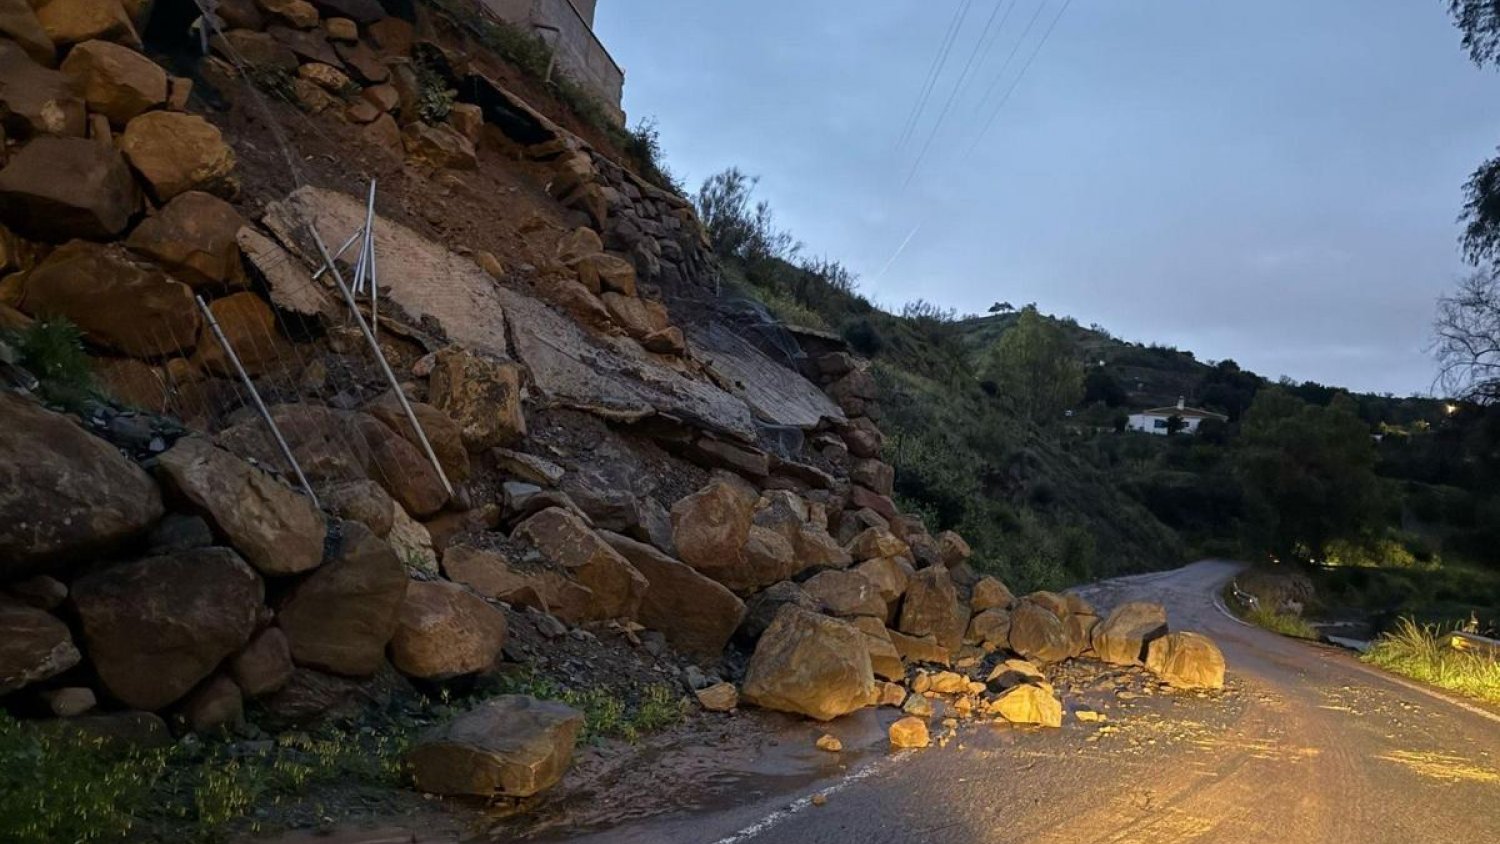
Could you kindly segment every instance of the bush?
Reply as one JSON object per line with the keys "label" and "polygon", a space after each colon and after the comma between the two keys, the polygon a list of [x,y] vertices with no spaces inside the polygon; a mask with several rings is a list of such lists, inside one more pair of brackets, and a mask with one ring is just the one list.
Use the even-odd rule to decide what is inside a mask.
{"label": "bush", "polygon": [[885,341],[878,329],[869,318],[859,318],[846,323],[841,332],[843,337],[857,353],[868,358],[874,357],[880,353],[885,346]]}
{"label": "bush", "polygon": [[44,319],[31,324],[25,329],[8,333],[2,337],[18,352],[20,365],[37,378],[39,394],[49,403],[76,410],[96,394],[91,362],[84,349],[82,332],[67,319]]}
{"label": "bush", "polygon": [[1279,634],[1296,638],[1315,640],[1321,639],[1321,633],[1301,616],[1286,612],[1280,612],[1264,607],[1257,607],[1245,613],[1245,619],[1255,625]]}
{"label": "bush", "polygon": [[1366,662],[1423,682],[1493,703],[1500,703],[1500,659],[1493,655],[1456,649],[1450,645],[1447,632],[1433,625],[1420,625],[1410,618],[1402,618],[1394,630],[1376,640],[1362,658]]}

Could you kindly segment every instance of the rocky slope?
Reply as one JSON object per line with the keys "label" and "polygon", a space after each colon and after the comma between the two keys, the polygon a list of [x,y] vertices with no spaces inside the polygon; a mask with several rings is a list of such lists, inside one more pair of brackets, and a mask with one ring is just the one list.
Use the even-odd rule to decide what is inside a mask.
{"label": "rocky slope", "polygon": [[[36,9],[8,1],[0,21],[0,106],[6,138],[0,180],[0,328],[22,337],[40,321],[68,320],[81,330],[106,399],[49,409],[23,391],[0,392],[0,707],[26,717],[59,717],[86,732],[159,741],[189,733],[293,728],[403,695],[475,691],[481,678],[525,668],[629,697],[657,677],[717,712],[748,704],[825,721],[880,702],[904,708],[893,743],[925,744],[933,698],[946,696],[952,712],[1055,726],[1062,709],[1036,667],[1095,652],[1114,663],[1145,663],[1174,684],[1217,687],[1224,667],[1209,642],[1166,631],[1159,608],[1120,609],[1102,622],[1079,597],[1039,593],[1016,601],[1000,581],[975,574],[965,540],[898,511],[874,413],[880,395],[865,365],[833,338],[807,335],[790,368],[726,318],[716,297],[716,265],[689,203],[648,183],[503,85],[508,70],[467,30],[421,7],[399,18],[372,0],[222,0],[207,27],[209,56],[192,56],[194,16],[181,3],[51,0]],[[583,719],[569,706],[528,696],[473,696],[465,713],[435,728],[408,757],[417,788],[443,794],[527,798],[565,774]],[[354,316],[319,264],[312,231],[333,247],[362,225],[369,177],[377,179],[378,342],[398,381],[387,382]],[[200,296],[248,372],[297,465],[285,457],[194,298]],[[398,388],[421,426],[410,426]]]}

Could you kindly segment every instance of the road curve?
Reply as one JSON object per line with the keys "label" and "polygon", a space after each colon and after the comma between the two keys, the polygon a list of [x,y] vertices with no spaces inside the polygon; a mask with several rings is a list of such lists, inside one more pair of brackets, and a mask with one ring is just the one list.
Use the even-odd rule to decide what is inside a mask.
{"label": "road curve", "polygon": [[[969,728],[947,747],[883,758],[794,792],[704,811],[672,813],[562,839],[576,841],[702,844],[977,842],[1217,842],[1312,844],[1432,841],[1500,841],[1500,720],[1480,708],[1456,703],[1370,669],[1338,649],[1290,640],[1244,625],[1215,608],[1215,595],[1238,568],[1232,563],[1204,561],[1174,571],[1108,581],[1086,590],[1101,607],[1136,598],[1165,603],[1174,628],[1205,631],[1222,646],[1229,668],[1231,692],[1221,698],[1176,695],[1133,701],[1103,700],[1113,732],[1069,719],[1062,730],[1044,732],[987,726]],[[809,799],[815,792],[828,797],[820,807]]]}

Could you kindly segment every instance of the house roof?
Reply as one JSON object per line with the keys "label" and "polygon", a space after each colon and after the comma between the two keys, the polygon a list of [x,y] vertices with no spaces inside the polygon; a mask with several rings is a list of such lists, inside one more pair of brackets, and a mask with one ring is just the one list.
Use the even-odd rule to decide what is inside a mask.
{"label": "house roof", "polygon": [[1228,420],[1227,415],[1196,408],[1170,406],[1140,411],[1140,415],[1168,418],[1174,415],[1185,419],[1190,418]]}

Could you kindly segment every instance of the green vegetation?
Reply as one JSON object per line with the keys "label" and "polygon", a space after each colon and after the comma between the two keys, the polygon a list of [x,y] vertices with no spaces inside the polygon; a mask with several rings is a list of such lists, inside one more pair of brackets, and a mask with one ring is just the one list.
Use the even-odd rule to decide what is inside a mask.
{"label": "green vegetation", "polygon": [[529,668],[509,673],[499,680],[496,691],[501,694],[524,694],[543,699],[558,700],[582,712],[585,717],[585,727],[579,741],[593,744],[602,739],[619,739],[634,742],[645,736],[681,722],[692,709],[690,702],[671,687],[661,684],[652,684],[623,695],[619,691],[603,687],[571,689]]}
{"label": "green vegetation", "polygon": [[418,51],[418,61],[413,65],[418,85],[418,116],[423,122],[436,125],[446,121],[457,98],[457,91],[448,87],[447,79],[435,68],[433,63],[423,59],[423,53]]}
{"label": "green vegetation", "polygon": [[1246,612],[1243,617],[1247,621],[1255,625],[1282,635],[1309,640],[1317,640],[1321,638],[1319,632],[1308,622],[1300,616],[1291,613],[1275,611],[1267,608],[1257,607]]}
{"label": "green vegetation", "polygon": [[1458,650],[1451,646],[1446,632],[1433,625],[1421,625],[1410,619],[1402,619],[1393,630],[1379,638],[1363,656],[1364,661],[1402,675],[1468,696],[1494,703],[1500,703],[1500,657],[1471,650]]}
{"label": "green vegetation", "polygon": [[46,402],[75,411],[97,394],[89,358],[84,350],[82,332],[67,319],[44,319],[32,323],[23,330],[0,333],[0,341],[13,348],[18,357],[17,362],[37,379],[39,393]]}
{"label": "green vegetation", "polygon": [[1058,324],[1041,317],[1033,305],[1022,310],[1017,321],[984,356],[983,370],[993,387],[994,393],[1007,403],[1015,414],[1038,425],[1045,425],[1076,405],[1084,396],[1084,368],[1070,351],[1068,340]]}

